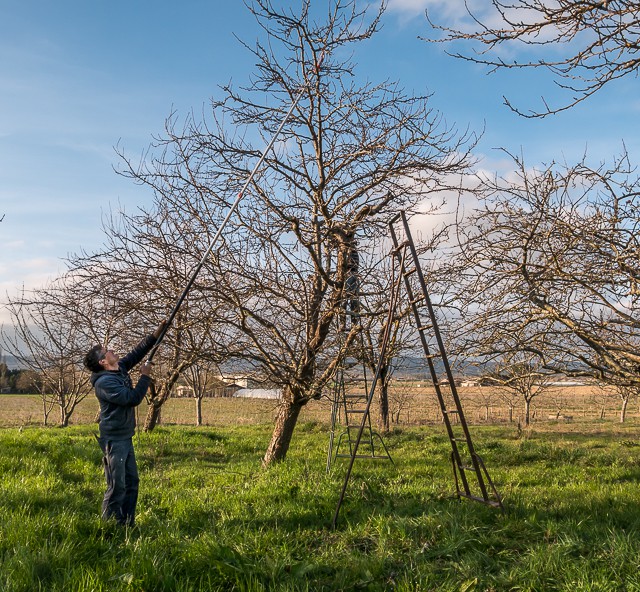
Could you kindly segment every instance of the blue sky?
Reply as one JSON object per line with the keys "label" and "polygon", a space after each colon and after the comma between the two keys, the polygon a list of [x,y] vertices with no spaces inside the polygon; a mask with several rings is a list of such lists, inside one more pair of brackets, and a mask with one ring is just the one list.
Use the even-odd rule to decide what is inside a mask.
{"label": "blue sky", "polygon": [[[182,116],[191,109],[199,111],[217,91],[217,85],[232,80],[236,86],[247,82],[254,61],[235,39],[234,34],[251,43],[259,34],[252,17],[240,0],[185,0],[180,2],[161,0],[0,0],[0,213],[6,215],[0,226],[0,299],[24,286],[29,288],[41,285],[64,269],[63,258],[71,252],[96,249],[102,242],[101,218],[111,207],[132,209],[150,202],[150,194],[112,171],[119,163],[113,147],[119,144],[133,158],[142,153],[155,135],[162,132],[165,119],[174,108]],[[547,74],[527,72],[488,75],[482,67],[447,57],[441,45],[430,45],[417,38],[429,32],[423,9],[428,5],[445,19],[457,19],[464,9],[460,0],[390,0],[381,33],[355,51],[354,59],[362,75],[374,80],[393,79],[417,94],[434,92],[433,105],[461,129],[486,130],[477,153],[484,168],[495,170],[505,166],[497,146],[524,153],[529,165],[554,159],[576,160],[587,150],[592,162],[609,159],[620,151],[624,140],[634,162],[640,158],[638,80],[633,78],[619,82],[572,110],[545,120],[522,120],[501,104],[505,94],[524,107],[536,105],[541,94],[551,101],[557,93]],[[326,0],[313,0],[318,6],[326,6]]]}

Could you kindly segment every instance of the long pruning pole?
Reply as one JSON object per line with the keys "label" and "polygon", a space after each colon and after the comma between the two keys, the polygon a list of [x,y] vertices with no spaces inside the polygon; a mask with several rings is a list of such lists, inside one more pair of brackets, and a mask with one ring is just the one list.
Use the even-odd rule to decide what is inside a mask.
{"label": "long pruning pole", "polygon": [[[222,232],[242,199],[246,190],[252,181],[258,170],[264,161],[267,154],[274,144],[292,113],[305,92],[306,87],[304,85],[295,97],[290,107],[273,136],[263,151],[259,159],[242,187],[235,200],[199,262],[193,271],[183,291],[177,300],[167,319],[164,327],[151,350],[147,359],[147,363],[151,363],[158,349],[187,295],[194,283],[204,264],[213,250],[220,237]],[[324,57],[323,51],[315,65],[316,73]]]}

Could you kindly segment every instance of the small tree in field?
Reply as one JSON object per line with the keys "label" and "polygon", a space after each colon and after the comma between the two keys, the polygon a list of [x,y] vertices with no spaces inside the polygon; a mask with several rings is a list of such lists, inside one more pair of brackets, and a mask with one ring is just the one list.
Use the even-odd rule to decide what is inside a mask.
{"label": "small tree in field", "polygon": [[531,420],[531,406],[534,399],[549,390],[552,378],[548,371],[544,370],[539,361],[534,356],[519,355],[503,359],[486,378],[487,382],[502,391],[510,392],[519,397],[524,406],[523,413],[524,425],[529,427]]}
{"label": "small tree in field", "polygon": [[602,384],[597,384],[592,393],[589,399],[589,404],[593,406],[597,411],[597,415],[598,419],[603,420],[605,417],[612,395],[608,387]]}
{"label": "small tree in field", "polygon": [[[482,412],[482,418],[485,422],[489,422],[491,418],[491,408],[501,399],[506,399],[506,396],[501,396],[504,389],[485,388],[481,387],[476,389],[474,393],[473,401]],[[514,391],[506,390],[507,393]]]}
{"label": "small tree in field", "polygon": [[29,294],[23,291],[18,297],[10,298],[6,306],[12,321],[12,327],[0,330],[0,338],[3,348],[16,358],[22,366],[38,376],[34,384],[38,389],[42,399],[44,420],[46,426],[51,409],[57,407],[60,413],[59,426],[67,426],[76,407],[89,393],[89,378],[82,368],[82,361],[87,345],[85,329],[85,318],[65,281],[69,278],[63,278],[56,284]]}
{"label": "small tree in field", "polygon": [[[516,390],[500,388],[501,389],[497,389],[497,395],[500,400],[507,406],[508,418],[509,423],[513,423],[514,419],[514,412],[516,408],[520,402],[521,397],[520,393]],[[483,388],[489,388],[488,386]]]}
{"label": "small tree in field", "polygon": [[192,390],[195,403],[195,426],[201,426],[203,421],[202,410],[202,402],[205,396],[216,388],[225,384],[218,379],[220,374],[217,363],[203,357],[193,364],[184,372],[183,376],[186,383]]}
{"label": "small tree in field", "polygon": [[620,400],[621,404],[619,418],[620,423],[624,423],[626,419],[627,411],[629,403],[638,399],[638,395],[640,390],[640,386],[636,385],[615,385],[615,390]]}

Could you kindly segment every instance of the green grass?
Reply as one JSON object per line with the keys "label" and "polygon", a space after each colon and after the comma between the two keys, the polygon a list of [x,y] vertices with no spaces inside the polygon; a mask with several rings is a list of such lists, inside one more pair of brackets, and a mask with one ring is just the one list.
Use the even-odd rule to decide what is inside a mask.
{"label": "green grass", "polygon": [[0,429],[0,588],[3,592],[62,591],[358,590],[439,591],[503,590],[640,591],[640,441],[637,428],[629,425],[623,438],[603,427],[591,433],[530,433],[519,439],[509,427],[475,427],[472,432],[490,473],[504,497],[506,513],[452,497],[454,483],[448,459],[449,445],[441,427],[398,429],[386,439],[395,462],[357,461],[335,532],[330,527],[346,465],[337,463],[329,476],[324,471],[329,434],[322,423],[308,423],[298,426],[287,462],[265,470],[259,465],[272,428],[269,424],[237,427],[162,427],[135,440],[142,482],[137,527],[128,531],[101,522],[98,515],[103,489],[100,455],[91,427]]}

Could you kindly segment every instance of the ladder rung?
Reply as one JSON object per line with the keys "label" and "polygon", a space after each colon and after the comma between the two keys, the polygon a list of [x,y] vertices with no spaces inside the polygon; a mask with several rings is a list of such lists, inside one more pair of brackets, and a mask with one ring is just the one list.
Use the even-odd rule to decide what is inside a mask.
{"label": "ladder rung", "polygon": [[347,409],[346,411],[347,413],[358,414],[363,414],[367,411],[365,410],[358,410],[360,409],[355,410],[351,409]]}
{"label": "ladder rung", "polygon": [[432,359],[441,357],[441,354],[439,353],[431,353],[425,355],[425,359]]}
{"label": "ladder rung", "polygon": [[[417,327],[417,331],[422,332],[433,328],[433,325],[429,324],[425,325]],[[432,354],[427,357],[436,357],[436,356]]]}
{"label": "ladder rung", "polygon": [[[373,455],[359,454],[355,456],[355,458],[378,459],[389,459],[389,456]],[[336,458],[351,458],[352,456],[351,454],[345,453],[340,453],[335,455]]]}
{"label": "ladder rung", "polygon": [[347,399],[365,399],[367,398],[367,394],[363,393],[361,394],[348,394],[344,395],[344,398]]}
{"label": "ladder rung", "polygon": [[407,277],[411,275],[416,272],[416,268],[415,267],[408,270],[407,270],[403,273],[404,277]]}
{"label": "ladder rung", "polygon": [[499,508],[502,507],[500,503],[496,501],[484,498],[479,496],[475,496],[470,494],[460,493],[459,496],[475,501],[486,504],[490,506]]}
{"label": "ladder rung", "polygon": [[391,251],[391,254],[395,254],[402,250],[405,247],[410,245],[410,241],[406,240],[397,245],[397,247]]}
{"label": "ladder rung", "polygon": [[442,413],[445,414],[459,414],[459,411],[457,410],[443,410]]}
{"label": "ladder rung", "polygon": [[425,298],[424,294],[421,295],[416,297],[412,300],[410,301],[410,305],[414,305],[426,299]]}
{"label": "ladder rung", "polygon": [[475,471],[475,468],[472,466],[462,465],[458,465],[458,467],[460,470],[469,471]]}
{"label": "ladder rung", "polygon": [[466,438],[460,438],[454,437],[450,439],[453,441],[462,443],[467,444],[468,442]]}

